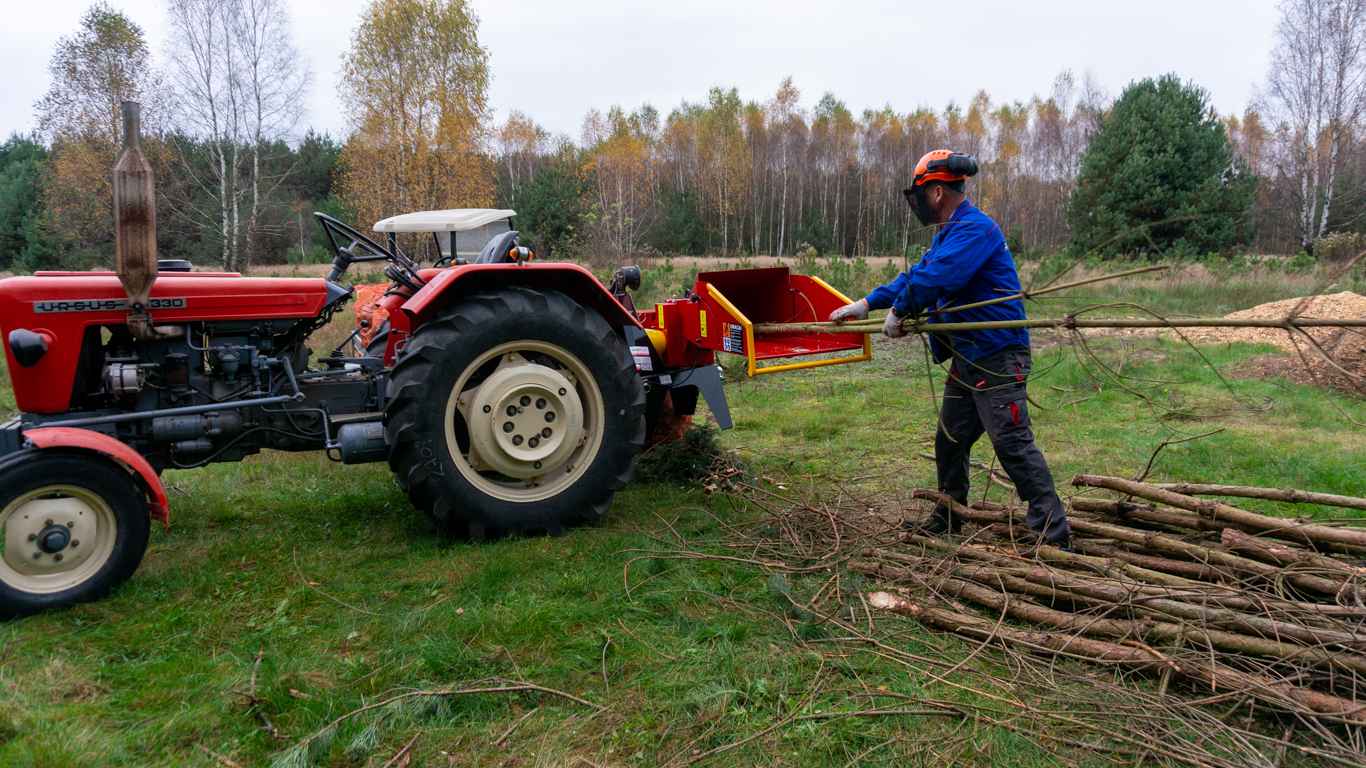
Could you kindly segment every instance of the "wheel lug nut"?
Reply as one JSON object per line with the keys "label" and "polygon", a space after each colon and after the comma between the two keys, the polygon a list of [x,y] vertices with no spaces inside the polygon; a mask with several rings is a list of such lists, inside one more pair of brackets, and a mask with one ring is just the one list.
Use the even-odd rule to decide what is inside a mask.
{"label": "wheel lug nut", "polygon": [[547,402],[544,398],[537,398],[535,405],[537,409],[545,409]]}
{"label": "wheel lug nut", "polygon": [[69,545],[73,548],[79,546],[79,540],[75,540],[73,539]]}
{"label": "wheel lug nut", "polygon": [[60,553],[58,553],[53,555],[54,561],[60,561],[63,559],[63,555]]}
{"label": "wheel lug nut", "polygon": [[567,390],[564,388],[559,388],[558,393],[559,395],[563,396],[567,394]]}
{"label": "wheel lug nut", "polygon": [[509,417],[517,415],[517,410],[516,406],[512,405],[508,405],[506,409],[506,413]]}
{"label": "wheel lug nut", "polygon": [[542,437],[547,438],[551,437],[553,433],[551,428],[547,427],[542,429],[541,434]]}
{"label": "wheel lug nut", "polygon": [[66,523],[66,527],[69,529],[73,529],[74,527],[74,521],[70,521]]}
{"label": "wheel lug nut", "polygon": [[45,522],[45,527],[49,527],[53,525],[53,520],[48,518]]}
{"label": "wheel lug nut", "polygon": [[532,436],[528,442],[529,447],[534,448],[538,446],[540,442],[540,438],[536,436]]}
{"label": "wheel lug nut", "polygon": [[34,552],[33,557],[34,560],[38,560],[41,556],[41,552]]}
{"label": "wheel lug nut", "polygon": [[502,428],[505,433],[510,433],[514,430],[515,426],[513,422],[508,421],[503,424]]}
{"label": "wheel lug nut", "polygon": [[554,411],[547,411],[544,417],[545,421],[548,423],[555,421],[556,415]]}
{"label": "wheel lug nut", "polygon": [[490,405],[484,405],[482,409],[484,413],[490,413],[492,409]]}
{"label": "wheel lug nut", "polygon": [[512,443],[516,446],[520,446],[523,441],[522,435],[515,435],[512,439]]}
{"label": "wheel lug nut", "polygon": [[519,401],[522,406],[529,406],[531,403],[531,398],[526,395],[522,395]]}
{"label": "wheel lug nut", "polygon": [[533,467],[536,469],[541,469],[542,467],[542,462],[538,461],[537,461],[533,463]]}
{"label": "wheel lug nut", "polygon": [[37,537],[37,535],[31,532],[28,536],[28,541],[36,541]]}

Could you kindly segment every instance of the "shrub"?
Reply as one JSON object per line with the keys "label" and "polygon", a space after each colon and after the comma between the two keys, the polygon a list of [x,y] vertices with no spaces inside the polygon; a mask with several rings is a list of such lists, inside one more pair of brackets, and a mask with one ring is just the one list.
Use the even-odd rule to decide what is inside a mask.
{"label": "shrub", "polygon": [[1316,240],[1313,245],[1313,256],[1320,262],[1331,264],[1340,264],[1345,263],[1355,257],[1366,249],[1366,234],[1355,232],[1339,232],[1326,235]]}
{"label": "shrub", "polygon": [[731,463],[720,444],[717,430],[709,424],[694,424],[684,434],[680,440],[659,444],[642,453],[637,462],[635,478],[645,482],[670,483],[686,486],[707,478],[718,468]]}

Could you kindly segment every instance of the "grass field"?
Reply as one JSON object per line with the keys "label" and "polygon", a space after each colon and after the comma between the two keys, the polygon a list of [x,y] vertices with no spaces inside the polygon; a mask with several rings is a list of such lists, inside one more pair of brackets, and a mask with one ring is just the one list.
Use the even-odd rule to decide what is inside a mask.
{"label": "grass field", "polygon": [[[853,689],[953,697],[953,691],[930,676],[885,663],[876,653],[828,654],[810,640],[825,631],[807,618],[793,621],[782,593],[811,594],[828,576],[820,573],[779,584],[753,563],[670,557],[678,549],[724,555],[730,528],[751,529],[760,514],[736,495],[706,492],[697,484],[640,483],[619,494],[605,523],[561,536],[475,544],[441,541],[409,506],[383,466],[342,467],[320,456],[271,453],[238,464],[165,474],[172,500],[172,528],[155,532],[144,566],[125,587],[103,602],[0,625],[0,766],[284,765],[383,766],[409,742],[413,765],[540,766],[645,766],[701,758],[714,765],[1053,765],[1055,748],[1078,764],[1102,764],[1102,757],[1052,744],[1048,749],[1006,729],[931,716],[801,719],[796,716],[859,708]],[[1098,386],[1065,345],[1037,352],[1034,426],[1061,486],[1077,471],[1135,473],[1162,439],[1223,428],[1221,433],[1165,450],[1153,476],[1325,490],[1366,496],[1366,434],[1345,416],[1362,416],[1364,400],[1280,381],[1219,380],[1191,350],[1156,339],[1109,340],[1106,353],[1142,388],[1143,400],[1111,382]],[[720,440],[762,482],[812,496],[834,493],[839,482],[894,507],[915,487],[933,484],[933,465],[916,457],[931,447],[934,413],[920,343],[879,341],[875,362],[732,383],[727,390],[737,425]],[[534,691],[411,697],[360,712],[329,729],[332,720],[407,692],[483,686],[489,678],[527,681],[575,695],[593,706]],[[877,630],[900,647],[968,655],[970,645],[927,633],[909,622],[881,619]],[[1204,349],[1213,365],[1225,370],[1264,349],[1239,346]],[[1155,297],[1170,307],[1194,305],[1193,290]],[[7,386],[0,386],[0,411],[14,407]],[[1292,287],[1256,287],[1269,298]],[[709,759],[706,751],[750,739]]]}

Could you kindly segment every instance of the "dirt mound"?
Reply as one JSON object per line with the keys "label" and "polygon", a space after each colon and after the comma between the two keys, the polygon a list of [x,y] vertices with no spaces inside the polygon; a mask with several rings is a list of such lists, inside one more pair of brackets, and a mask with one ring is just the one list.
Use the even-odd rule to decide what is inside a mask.
{"label": "dirt mound", "polygon": [[[1267,328],[1213,328],[1188,330],[1185,336],[1195,343],[1262,343],[1276,346],[1288,354],[1258,357],[1234,372],[1250,376],[1282,376],[1301,383],[1326,384],[1347,391],[1366,394],[1366,330],[1358,328],[1324,328],[1306,329],[1331,360],[1327,359],[1302,334]],[[1303,318],[1366,319],[1366,297],[1348,290],[1336,294],[1281,300],[1234,312],[1224,316],[1230,319],[1281,319],[1298,310],[1297,316]],[[1338,369],[1344,369],[1354,375],[1348,376]]]}

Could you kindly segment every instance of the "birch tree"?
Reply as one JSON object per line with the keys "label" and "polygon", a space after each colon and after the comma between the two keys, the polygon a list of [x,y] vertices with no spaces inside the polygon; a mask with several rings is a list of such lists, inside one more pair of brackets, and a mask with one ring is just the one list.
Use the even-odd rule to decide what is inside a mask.
{"label": "birch tree", "polygon": [[[48,67],[52,85],[35,106],[39,133],[50,142],[53,154],[42,179],[46,226],[69,249],[84,249],[101,256],[112,241],[112,190],[109,173],[121,142],[121,102],[126,99],[144,101],[144,132],[152,135],[160,123],[159,85],[143,30],[126,16],[104,3],[96,3],[84,14],[76,32],[58,41]],[[149,141],[147,148],[155,163],[162,155]]]}
{"label": "birch tree", "polygon": [[[997,104],[982,90],[963,106],[898,112],[891,105],[854,114],[831,93],[808,109],[802,107],[800,91],[790,78],[782,81],[772,97],[766,101],[743,100],[735,89],[714,88],[702,102],[684,102],[671,111],[661,127],[647,117],[648,108],[628,114],[619,107],[589,111],[577,151],[578,174],[560,175],[568,197],[583,183],[595,199],[585,227],[602,251],[624,256],[644,243],[667,253],[712,252],[789,255],[806,244],[824,254],[900,254],[928,243],[933,232],[917,224],[899,192],[910,183],[917,160],[927,151],[945,147],[977,153],[983,172],[969,187],[969,194],[1007,229],[1014,244],[1040,250],[1061,247],[1069,238],[1065,204],[1076,182],[1079,158],[1109,109],[1109,99],[1090,76],[1080,81],[1063,71],[1046,97]],[[533,170],[550,162],[529,119],[515,112],[493,135],[501,201],[521,200]]]}
{"label": "birch tree", "polygon": [[505,177],[508,206],[516,209],[519,189],[534,180],[537,158],[548,153],[549,136],[545,130],[522,112],[514,110],[509,115],[504,124],[495,130],[493,136],[495,148],[500,159],[500,175]]}
{"label": "birch tree", "polygon": [[605,117],[594,109],[586,118],[583,133],[585,148],[585,170],[592,179],[595,192],[596,216],[594,226],[596,243],[620,258],[635,252],[650,222],[651,153],[652,137],[638,112],[628,116],[618,107],[613,107]]}
{"label": "birch tree", "polygon": [[778,160],[780,169],[777,242],[775,252],[779,257],[786,254],[786,224],[788,217],[789,175],[792,164],[794,143],[800,140],[799,131],[805,128],[805,120],[799,113],[800,93],[789,76],[782,81],[770,107],[770,118],[773,123],[779,147]]}
{"label": "birch tree", "polygon": [[[182,146],[180,171],[189,182],[184,186],[191,192],[172,201],[173,213],[199,226],[216,230],[219,237],[223,267],[231,271],[249,267],[252,245],[258,238],[259,216],[264,198],[285,178],[263,179],[262,155],[272,143],[291,136],[300,118],[302,97],[309,76],[290,40],[286,10],[281,0],[169,0],[168,9],[169,28],[168,61],[176,128],[181,137],[202,141],[210,156],[206,168],[191,160],[193,153]],[[200,198],[210,200],[212,208],[199,203]]]}
{"label": "birch tree", "polygon": [[285,0],[236,0],[229,5],[231,11],[232,39],[236,42],[241,69],[245,118],[244,124],[249,144],[250,175],[248,192],[249,208],[244,234],[245,262],[251,263],[261,230],[261,213],[264,202],[286,178],[289,170],[272,178],[264,178],[263,157],[277,140],[294,135],[303,111],[303,97],[309,81],[309,74],[292,42]]}
{"label": "birch tree", "polygon": [[1289,144],[1287,153],[1298,181],[1298,220],[1301,246],[1312,252],[1313,241],[1326,233],[1344,152],[1366,109],[1366,0],[1284,0],[1266,91],[1269,109],[1288,129],[1281,134]]}

